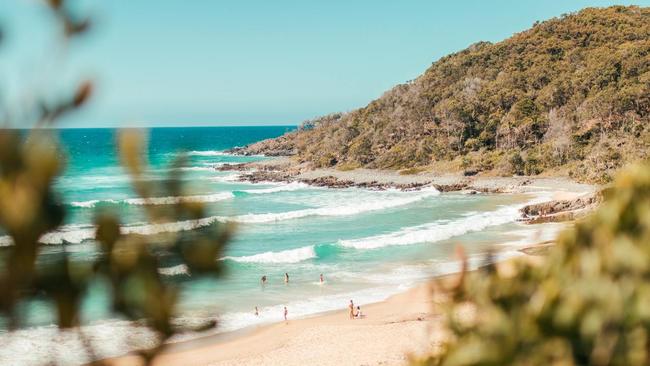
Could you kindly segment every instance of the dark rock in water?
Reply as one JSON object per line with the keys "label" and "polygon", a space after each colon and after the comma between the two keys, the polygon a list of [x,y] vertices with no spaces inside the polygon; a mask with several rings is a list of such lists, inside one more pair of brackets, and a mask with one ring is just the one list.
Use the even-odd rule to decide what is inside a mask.
{"label": "dark rock in water", "polygon": [[592,195],[571,200],[556,200],[532,205],[528,205],[521,209],[522,217],[521,221],[532,224],[551,222],[558,222],[574,220],[584,216],[590,211],[594,209],[603,199],[603,193],[599,192]]}
{"label": "dark rock in water", "polygon": [[435,184],[433,185],[438,191],[443,192],[451,192],[464,190],[468,188],[468,184],[465,182],[460,182],[462,183],[448,184]]}
{"label": "dark rock in water", "polygon": [[228,163],[220,166],[217,166],[216,169],[218,171],[245,171],[250,169],[250,168],[247,163],[229,164]]}
{"label": "dark rock in water", "polygon": [[529,216],[547,215],[556,214],[562,212],[572,211],[582,209],[595,204],[599,203],[603,198],[597,194],[586,197],[579,198],[572,200],[564,200],[552,201],[536,204],[528,205],[521,209],[521,211],[524,215]]}

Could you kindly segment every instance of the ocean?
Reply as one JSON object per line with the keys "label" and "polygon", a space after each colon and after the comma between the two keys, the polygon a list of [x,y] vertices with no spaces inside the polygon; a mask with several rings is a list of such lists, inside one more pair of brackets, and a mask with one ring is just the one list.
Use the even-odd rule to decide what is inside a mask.
{"label": "ocean", "polygon": [[[457,271],[460,265],[453,256],[455,246],[463,243],[473,266],[478,266],[493,247],[503,257],[519,255],[518,249],[535,241],[550,239],[561,226],[554,223],[533,227],[517,223],[518,211],[525,203],[546,198],[545,194],[486,194],[440,193],[431,187],[416,191],[321,188],[298,183],[246,183],[237,181],[237,172],[214,170],[217,165],[267,159],[262,156],[243,157],[226,154],[223,150],[280,135],[294,128],[290,126],[257,127],[155,128],[149,131],[148,160],[151,166],[146,179],[162,180],[168,172],[169,164],[180,151],[186,152],[189,159],[182,177],[195,198],[208,204],[207,222],[219,220],[237,222],[237,230],[222,259],[227,270],[224,278],[216,279],[194,279],[181,264],[161,268],[161,275],[180,286],[182,298],[176,322],[189,325],[212,319],[219,321],[219,327],[206,333],[178,335],[171,341],[180,341],[281,320],[283,307],[287,306],[290,318],[298,318],[329,310],[344,309],[350,299],[361,305],[383,300],[433,276]],[[69,211],[63,228],[43,236],[42,263],[65,248],[76,260],[92,260],[96,255],[92,223],[97,208],[117,209],[128,231],[146,234],[153,228],[143,220],[142,203],[130,188],[128,176],[120,166],[114,145],[115,129],[66,129],[59,131],[67,155],[67,169],[54,185]],[[52,304],[35,301],[22,306],[27,322],[21,329],[8,333],[5,326],[0,331],[0,365],[39,365],[54,361],[67,366],[89,361],[75,333],[57,333]],[[153,344],[152,335],[123,319],[117,319],[108,310],[105,284],[98,283],[92,286],[83,304],[83,329],[101,357],[115,356]],[[194,230],[192,225],[180,221],[169,230]],[[158,197],[153,203],[163,205],[178,199],[174,197]],[[0,245],[12,245],[7,236],[0,236]],[[284,273],[291,275],[289,285],[283,282]],[[262,287],[259,279],[267,275],[268,283]],[[253,315],[255,305],[260,309],[260,316]],[[324,285],[319,282],[320,273],[326,278]]]}

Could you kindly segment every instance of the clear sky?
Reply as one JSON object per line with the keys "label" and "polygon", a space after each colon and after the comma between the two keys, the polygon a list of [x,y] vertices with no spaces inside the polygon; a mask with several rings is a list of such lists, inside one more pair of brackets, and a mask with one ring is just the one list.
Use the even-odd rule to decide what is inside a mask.
{"label": "clear sky", "polygon": [[124,126],[256,125],[296,124],[305,119],[332,112],[349,110],[366,104],[394,85],[418,76],[436,59],[481,40],[496,42],[528,28],[537,20],[543,20],[585,7],[633,3],[649,7],[650,0],[626,1],[584,0],[464,0],[446,1],[424,0],[323,0],[114,0],[73,2],[78,12],[92,15],[96,21],[92,33],[66,47],[54,47],[51,41],[56,39],[51,17],[33,0],[0,0],[0,25],[3,29],[4,41],[0,50],[0,99],[15,106],[23,104],[46,91],[58,91],[78,80],[89,77],[96,80],[98,89],[93,101],[83,113],[62,122],[64,126],[85,127]]}

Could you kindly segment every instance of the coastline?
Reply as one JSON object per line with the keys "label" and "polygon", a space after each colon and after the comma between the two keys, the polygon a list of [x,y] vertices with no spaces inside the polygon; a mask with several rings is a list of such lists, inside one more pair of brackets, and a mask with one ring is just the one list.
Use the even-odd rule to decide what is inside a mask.
{"label": "coastline", "polygon": [[[170,346],[153,364],[158,366],[173,365],[301,365],[313,363],[316,358],[320,364],[340,365],[345,364],[403,364],[408,353],[423,354],[429,350],[429,344],[426,340],[431,323],[435,316],[432,311],[431,282],[426,282],[380,302],[369,304],[361,304],[365,318],[350,320],[346,310],[340,310],[318,313],[306,318],[292,319],[264,325],[249,329],[227,333],[221,338],[191,340]],[[108,364],[117,366],[138,364],[132,355],[108,360]]]}
{"label": "coastline", "polygon": [[[432,351],[441,340],[434,330],[440,326],[440,315],[435,309],[438,294],[432,295],[432,286],[441,279],[457,277],[458,273],[439,276],[375,303],[361,304],[365,319],[349,320],[343,303],[340,310],[321,312],[293,320],[289,313],[289,322],[279,321],[171,344],[155,361],[154,365],[293,365],[310,364],[317,358],[320,364],[368,364],[397,365],[406,363],[409,355],[419,356]],[[567,178],[557,177],[464,177],[457,175],[436,175],[429,173],[402,175],[398,172],[361,169],[350,171],[337,171],[329,169],[320,169],[314,171],[292,172],[289,178],[278,179],[274,181],[309,183],[327,177],[334,177],[336,181],[346,182],[343,187],[353,186],[373,189],[418,189],[437,184],[455,188],[445,191],[463,191],[468,194],[487,193],[548,193],[549,201],[540,204],[552,207],[564,202],[576,202],[595,195],[599,187],[576,183]],[[232,170],[283,174],[288,170],[277,166],[286,164],[287,158],[275,158],[263,162],[249,163]],[[520,257],[535,261],[543,260],[544,254],[550,244],[546,242],[519,248]],[[108,360],[109,365],[137,365],[135,356],[127,355]],[[532,224],[550,221],[536,221],[534,217],[547,217],[537,209],[529,209],[533,219],[525,222]],[[569,219],[557,221],[573,221],[579,217],[570,215]],[[574,211],[587,212],[586,207],[582,206]],[[564,203],[570,212],[576,207]]]}
{"label": "coastline", "polygon": [[[369,365],[404,365],[411,358],[424,356],[439,347],[445,336],[438,330],[442,329],[442,317],[438,306],[448,298],[439,288],[439,283],[452,283],[458,280],[460,272],[433,277],[382,301],[369,304],[361,304],[364,318],[350,320],[346,309],[317,313],[307,317],[276,322],[172,344],[152,364],[156,366],[197,365],[228,366],[233,365],[296,365],[313,364],[316,359],[319,365],[339,365],[346,364]],[[125,366],[138,365],[138,358],[131,355],[105,360],[111,366]],[[544,257],[537,254],[522,254],[517,257],[540,264]],[[549,243],[540,243],[521,249],[529,249],[547,246]],[[514,258],[500,260],[497,265],[506,263]]]}
{"label": "coastline", "polygon": [[[239,172],[238,180],[252,183],[267,182],[278,182],[287,183],[298,182],[320,187],[341,188],[355,187],[381,190],[388,189],[402,189],[407,190],[433,187],[442,192],[449,192],[458,191],[470,193],[528,193],[543,190],[555,191],[559,194],[553,196],[554,200],[572,199],[577,197],[575,193],[585,195],[596,192],[600,187],[594,185],[578,183],[567,177],[557,176],[512,176],[506,177],[482,175],[465,176],[461,173],[439,172],[431,170],[425,170],[409,174],[399,170],[386,170],[359,168],[351,170],[341,170],[330,168],[320,168],[314,169],[307,165],[295,163],[291,157],[284,156],[270,158],[265,160],[247,163],[222,165],[214,168],[220,171],[230,171]],[[566,191],[566,195],[561,194]]]}

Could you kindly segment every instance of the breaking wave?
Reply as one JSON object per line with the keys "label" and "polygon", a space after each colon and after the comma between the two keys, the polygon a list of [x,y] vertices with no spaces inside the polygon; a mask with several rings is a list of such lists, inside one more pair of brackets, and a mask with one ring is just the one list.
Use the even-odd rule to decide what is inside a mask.
{"label": "breaking wave", "polygon": [[390,199],[375,200],[371,202],[352,204],[343,206],[329,207],[313,208],[277,213],[249,214],[225,218],[227,221],[241,223],[264,223],[294,219],[312,216],[345,216],[354,215],[367,212],[381,210],[410,204],[439,194],[437,190],[431,189],[419,191],[422,193],[413,196]]}
{"label": "breaking wave", "polygon": [[234,197],[233,193],[229,192],[222,192],[218,193],[205,195],[181,196],[155,197],[149,198],[133,198],[118,200],[111,199],[99,200],[79,201],[71,202],[70,205],[75,207],[88,208],[95,207],[98,203],[139,205],[158,205],[175,204],[183,202],[215,202],[223,200],[230,199]]}
{"label": "breaking wave", "polygon": [[276,252],[271,251],[248,256],[234,257],[230,256],[222,258],[225,260],[230,260],[243,263],[297,263],[305,260],[312,259],[317,257],[315,246],[312,245],[299,248]]}
{"label": "breaking wave", "polygon": [[158,271],[160,274],[168,276],[172,276],[184,274],[186,275],[189,274],[188,267],[184,264],[180,264],[175,266],[163,268],[159,268]]}
{"label": "breaking wave", "polygon": [[290,183],[281,185],[274,187],[262,189],[258,189],[242,190],[241,192],[252,194],[265,194],[286,191],[293,191],[307,188],[310,186],[304,183],[298,182],[292,182]]}
{"label": "breaking wave", "polygon": [[519,210],[522,205],[505,206],[505,207],[492,211],[466,216],[456,220],[438,222],[411,227],[403,228],[395,232],[356,239],[344,240],[339,240],[339,245],[346,247],[358,249],[374,249],[389,246],[407,245],[440,241],[472,232],[480,231],[488,227],[500,225],[515,221],[519,216]]}
{"label": "breaking wave", "polygon": [[225,152],[223,151],[209,150],[207,151],[191,151],[187,152],[187,155],[192,156],[228,156],[232,155]]}

